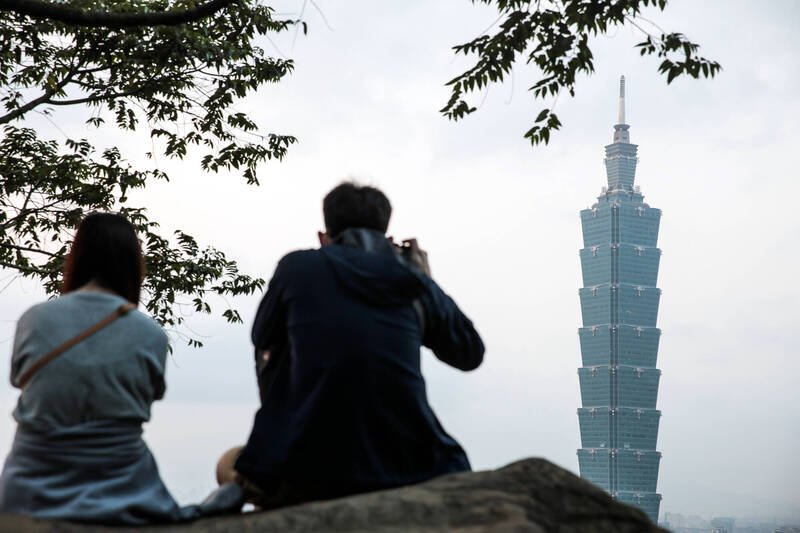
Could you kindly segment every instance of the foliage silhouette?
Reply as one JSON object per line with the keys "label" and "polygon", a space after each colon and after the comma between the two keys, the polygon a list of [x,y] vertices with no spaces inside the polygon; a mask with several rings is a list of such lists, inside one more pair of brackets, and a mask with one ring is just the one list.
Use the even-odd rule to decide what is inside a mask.
{"label": "foliage silhouette", "polygon": [[[657,70],[667,76],[667,84],[680,75],[713,77],[722,67],[716,62],[697,55],[699,46],[680,33],[667,33],[639,16],[642,9],[651,6],[663,11],[666,7],[667,0],[472,0],[496,7],[499,13],[497,29],[493,34],[482,34],[469,42],[454,47],[456,54],[478,55],[474,65],[447,83],[451,91],[449,99],[440,112],[452,120],[459,120],[478,109],[466,101],[466,95],[503,81],[521,59],[538,68],[542,76],[529,88],[535,100],[556,97],[564,90],[574,97],[577,76],[594,72],[593,56],[589,43],[589,37],[607,33],[611,28],[630,22],[646,34],[646,40],[636,45],[642,55],[655,55],[663,59]],[[550,106],[541,110],[525,135],[533,145],[549,142],[552,133],[563,125]],[[658,35],[648,34],[639,23],[646,22],[659,29]]]}
{"label": "foliage silhouette", "polygon": [[[233,109],[234,101],[269,83],[276,83],[293,70],[292,60],[270,57],[254,44],[255,36],[284,31],[293,25],[293,21],[276,19],[271,8],[252,2],[234,2],[198,21],[172,26],[138,26],[123,28],[94,28],[27,16],[13,11],[0,11],[0,128],[0,265],[26,276],[41,279],[50,294],[58,291],[62,263],[76,223],[89,211],[114,209],[128,216],[140,231],[147,250],[147,277],[144,284],[145,306],[164,326],[175,327],[184,321],[179,305],[182,295],[197,312],[211,312],[210,295],[234,296],[262,289],[264,280],[240,273],[236,263],[214,247],[204,247],[182,230],[165,235],[143,207],[129,205],[128,193],[156,180],[170,179],[154,162],[151,168],[134,168],[116,146],[97,148],[84,138],[44,139],[27,122],[36,115],[48,116],[65,105],[81,111],[91,127],[148,131],[163,157],[182,159],[192,150],[200,152],[203,171],[238,170],[248,184],[257,184],[256,166],[269,159],[282,159],[295,137],[271,133],[263,136],[251,118]],[[127,0],[113,3],[118,12],[169,11],[192,5],[186,2]],[[232,323],[242,320],[236,310],[228,307],[221,314]],[[91,1],[71,2],[73,8],[94,9]],[[198,339],[187,337],[189,344],[200,345]],[[148,153],[151,161],[159,154]]]}

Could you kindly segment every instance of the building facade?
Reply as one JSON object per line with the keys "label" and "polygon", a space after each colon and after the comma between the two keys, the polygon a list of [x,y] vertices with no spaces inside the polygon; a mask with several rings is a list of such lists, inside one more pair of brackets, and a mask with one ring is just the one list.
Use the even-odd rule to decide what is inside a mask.
{"label": "building facade", "polygon": [[656,450],[660,413],[656,408],[660,372],[656,367],[660,333],[656,323],[661,292],[656,286],[661,251],[656,247],[661,211],[644,203],[639,187],[634,185],[638,146],[630,143],[629,125],[625,123],[625,79],[621,77],[618,122],[614,127],[613,143],[605,147],[605,163],[608,182],[595,205],[580,212],[584,247],[580,252],[583,286],[579,291],[583,325],[579,330],[582,366],[578,371],[582,404],[578,411],[582,447],[577,451],[581,476],[607,491],[616,499],[640,507],[656,524],[662,495],[655,493],[661,454]]}

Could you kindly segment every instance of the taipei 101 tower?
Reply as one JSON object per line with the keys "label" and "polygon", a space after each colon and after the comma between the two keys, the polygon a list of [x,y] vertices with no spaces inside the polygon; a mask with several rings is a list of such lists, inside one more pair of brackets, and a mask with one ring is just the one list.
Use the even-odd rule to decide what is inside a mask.
{"label": "taipei 101 tower", "polygon": [[661,495],[656,493],[660,454],[656,449],[660,412],[656,407],[660,373],[656,366],[660,332],[656,325],[661,290],[656,287],[661,251],[656,247],[661,211],[643,202],[643,196],[634,182],[637,160],[637,145],[630,143],[629,127],[625,119],[625,80],[622,76],[620,83],[618,124],[614,125],[613,143],[605,147],[605,163],[608,182],[593,207],[580,211],[584,246],[580,252],[583,286],[579,291],[583,324],[579,331],[582,365],[578,370],[582,403],[578,411],[582,447],[577,451],[581,476],[607,491],[616,499],[640,507],[653,522],[657,522]]}

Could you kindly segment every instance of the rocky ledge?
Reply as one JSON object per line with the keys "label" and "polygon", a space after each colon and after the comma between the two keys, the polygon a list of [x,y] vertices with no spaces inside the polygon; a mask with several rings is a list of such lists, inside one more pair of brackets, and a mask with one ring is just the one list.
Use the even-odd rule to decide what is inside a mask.
{"label": "rocky ledge", "polygon": [[[408,531],[429,532],[440,531],[475,532],[489,531],[550,532],[663,532],[639,510],[615,501],[606,493],[571,473],[543,459],[526,459],[494,471],[448,475],[417,485],[321,502],[317,502],[271,511],[205,519],[186,524],[140,528],[135,531],[211,533],[244,532],[327,531],[391,532]],[[0,515],[0,532],[18,532],[51,533],[82,532],[89,533],[134,531],[129,528],[113,528],[34,520],[21,516]]]}

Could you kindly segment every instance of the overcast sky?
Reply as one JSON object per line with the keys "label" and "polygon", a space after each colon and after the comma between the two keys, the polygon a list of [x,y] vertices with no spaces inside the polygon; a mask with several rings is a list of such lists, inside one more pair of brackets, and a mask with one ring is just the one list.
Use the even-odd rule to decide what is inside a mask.
{"label": "overcast sky", "polygon": [[[603,146],[611,142],[620,74],[627,76],[627,117],[640,157],[636,180],[650,205],[663,210],[659,244],[663,252],[658,284],[663,291],[658,323],[663,331],[658,364],[662,374],[658,405],[663,413],[657,448],[663,453],[658,486],[664,512],[800,519],[800,393],[800,282],[797,149],[800,145],[799,2],[673,1],[665,13],[645,13],[666,30],[684,32],[725,69],[715,81],[680,79],[669,86],[656,72],[657,58],[641,58],[633,46],[644,37],[628,26],[592,41],[597,73],[579,80],[576,98],[560,97],[556,109],[564,124],[549,146],[532,148],[523,137],[541,107],[525,92],[535,75],[520,64],[509,82],[475,98],[479,112],[462,122],[452,124],[437,113],[449,96],[443,84],[469,65],[453,56],[450,47],[475,37],[497,18],[492,11],[465,0],[385,2],[317,2],[331,28],[310,4],[305,12],[310,34],[276,36],[263,46],[296,59],[296,71],[278,85],[265,89],[237,106],[256,117],[266,130],[298,136],[286,160],[263,167],[260,188],[247,187],[237,175],[203,176],[195,162],[161,162],[174,179],[136,196],[166,228],[180,228],[227,251],[248,272],[269,278],[278,259],[291,249],[314,247],[322,196],[343,178],[354,177],[383,188],[396,208],[389,232],[399,238],[416,236],[429,252],[434,276],[475,322],[488,347],[484,366],[469,374],[447,368],[428,353],[422,354],[430,399],[444,426],[464,445],[476,469],[495,468],[524,457],[541,456],[577,473],[579,368],[580,209],[591,206],[605,181]],[[232,326],[217,318],[191,317],[188,326],[207,343],[205,349],[190,349],[177,339],[168,370],[168,394],[155,408],[145,434],[169,487],[182,503],[202,498],[213,486],[213,463],[223,450],[245,440],[258,402],[248,336],[258,297],[236,299],[246,324]],[[15,281],[0,295],[0,354],[7,365],[16,317],[45,296],[32,281]],[[55,115],[60,128],[75,136],[92,135],[74,115]],[[0,455],[7,452],[15,425],[8,414],[0,419]],[[137,161],[151,146],[141,138],[125,141],[129,157]],[[2,408],[10,414],[17,394],[5,382],[0,387]],[[280,13],[297,17],[303,0],[278,3]]]}

